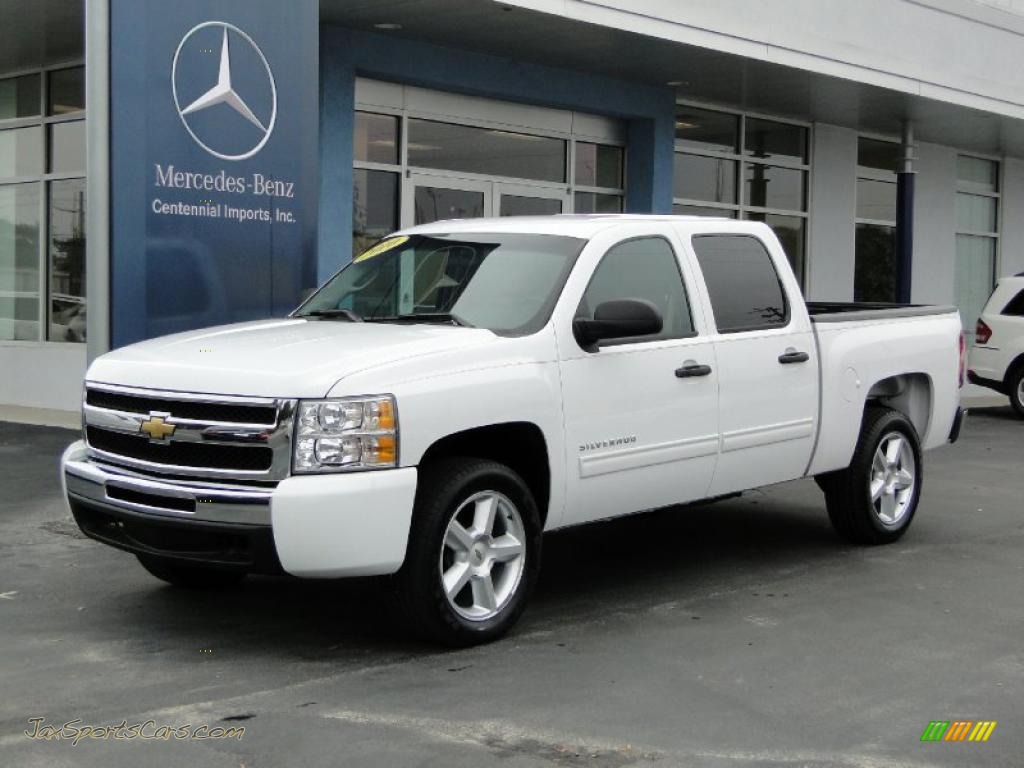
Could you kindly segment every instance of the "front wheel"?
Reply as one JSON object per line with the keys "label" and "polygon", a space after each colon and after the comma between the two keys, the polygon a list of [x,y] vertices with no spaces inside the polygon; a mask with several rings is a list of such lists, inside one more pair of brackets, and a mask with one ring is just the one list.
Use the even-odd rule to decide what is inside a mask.
{"label": "front wheel", "polygon": [[914,426],[899,412],[885,407],[870,407],[866,412],[859,440],[849,467],[819,478],[818,482],[824,491],[830,521],[839,535],[851,542],[861,544],[881,544],[893,542],[902,536],[909,527],[916,511],[922,487],[922,468],[920,442]]}
{"label": "front wheel", "polygon": [[539,514],[533,495],[520,477],[508,467],[492,461],[467,458],[442,460],[422,468],[405,563],[396,577],[400,607],[415,631],[431,640],[453,646],[466,646],[491,641],[505,633],[521,615],[539,572],[541,541]]}

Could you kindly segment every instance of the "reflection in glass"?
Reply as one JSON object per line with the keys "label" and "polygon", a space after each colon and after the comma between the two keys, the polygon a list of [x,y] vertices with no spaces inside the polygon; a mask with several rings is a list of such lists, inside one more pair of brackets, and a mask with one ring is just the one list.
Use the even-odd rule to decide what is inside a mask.
{"label": "reflection in glass", "polygon": [[802,217],[751,212],[747,215],[748,219],[765,223],[774,231],[780,242],[800,283],[802,286],[805,266],[805,221]]}
{"label": "reflection in glass", "polygon": [[896,302],[897,278],[895,227],[870,224],[857,224],[855,242],[855,273],[854,300],[858,302]]}
{"label": "reflection in glass", "polygon": [[806,172],[799,170],[751,163],[745,166],[746,184],[746,204],[755,207],[764,207],[788,210],[805,211],[804,183]]}
{"label": "reflection in glass", "polygon": [[354,136],[354,156],[357,161],[397,164],[399,160],[399,120],[398,116],[376,114],[357,111],[355,115]]}
{"label": "reflection in glass", "polygon": [[564,182],[566,174],[566,140],[499,130],[416,119],[409,121],[408,164],[413,166],[546,181]]}
{"label": "reflection in glass", "polygon": [[86,281],[85,271],[86,249],[85,221],[86,211],[84,178],[51,182],[49,206],[50,323],[48,338],[52,341],[84,342],[86,338]]}
{"label": "reflection in glass", "polygon": [[807,144],[807,129],[801,126],[754,118],[747,118],[746,123],[744,149],[746,155],[758,158],[787,160],[803,164],[806,160]]}
{"label": "reflection in glass", "polygon": [[40,115],[40,77],[36,74],[0,79],[0,120],[15,119]]}
{"label": "reflection in glass", "polygon": [[42,171],[42,128],[38,126],[27,127],[4,130],[0,130],[0,178],[34,175],[39,175]]}
{"label": "reflection in glass", "polygon": [[377,240],[398,228],[398,173],[358,169],[354,169],[353,212],[353,254],[360,253]]}
{"label": "reflection in glass", "polygon": [[998,171],[999,167],[997,162],[980,158],[961,155],[957,159],[957,177],[962,188],[969,188],[973,191],[994,193],[998,191]]}
{"label": "reflection in glass", "polygon": [[499,216],[517,216],[550,215],[560,214],[562,210],[561,200],[557,199],[501,194]]}
{"label": "reflection in glass", "polygon": [[955,289],[956,301],[959,308],[964,329],[968,330],[973,329],[994,287],[995,278],[996,239],[991,237],[963,235],[959,234],[956,237],[956,260]]}
{"label": "reflection in glass", "polygon": [[868,179],[857,179],[856,218],[869,219],[879,221],[896,221],[897,195],[897,183],[893,182],[887,182]]}
{"label": "reflection in glass", "polygon": [[594,186],[614,188],[620,188],[622,184],[623,151],[621,147],[596,144],[585,142],[576,142],[575,151],[575,184],[585,186]]}
{"label": "reflection in glass", "polygon": [[995,233],[997,229],[997,198],[961,193],[957,193],[956,198],[956,225],[958,230],[972,232]]}
{"label": "reflection in glass", "polygon": [[55,173],[64,173],[85,172],[86,133],[84,120],[75,120],[67,122],[54,123],[48,126],[50,140],[49,145],[49,171]]}
{"label": "reflection in glass", "polygon": [[858,141],[858,173],[865,170],[880,170],[895,173],[898,168],[900,153],[900,144],[896,143],[861,137]]}
{"label": "reflection in glass", "polygon": [[673,179],[674,187],[674,197],[711,202],[736,203],[736,177],[737,161],[682,153],[675,153]]}
{"label": "reflection in glass", "polygon": [[678,204],[674,204],[671,212],[675,215],[689,215],[714,217],[736,218],[736,212],[732,210],[723,208],[717,208],[705,206]]}
{"label": "reflection in glass", "polygon": [[49,94],[48,115],[58,115],[85,110],[84,66],[52,71],[49,76]]}
{"label": "reflection in glass", "polygon": [[414,201],[414,220],[416,225],[429,223],[440,220],[453,219],[480,218],[484,216],[484,206],[485,200],[483,192],[436,187],[419,186],[415,188]]}
{"label": "reflection in glass", "polygon": [[40,183],[0,185],[0,340],[39,340],[38,324],[40,279],[39,274],[39,221]]}
{"label": "reflection in glass", "polygon": [[574,198],[574,213],[621,213],[623,203],[622,196],[607,194],[583,192],[576,192]]}
{"label": "reflection in glass", "polygon": [[722,151],[732,153],[738,152],[739,116],[682,105],[678,105],[676,115],[676,140],[678,145],[689,148]]}

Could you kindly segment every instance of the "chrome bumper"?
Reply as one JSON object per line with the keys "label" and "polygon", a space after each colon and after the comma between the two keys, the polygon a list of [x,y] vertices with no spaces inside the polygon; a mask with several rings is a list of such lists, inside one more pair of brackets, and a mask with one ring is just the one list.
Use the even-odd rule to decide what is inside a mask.
{"label": "chrome bumper", "polygon": [[213,482],[156,479],[93,461],[87,456],[84,444],[77,444],[69,449],[62,462],[65,488],[70,501],[79,500],[109,511],[181,520],[190,520],[237,525],[270,526],[270,502],[273,488],[246,488]]}

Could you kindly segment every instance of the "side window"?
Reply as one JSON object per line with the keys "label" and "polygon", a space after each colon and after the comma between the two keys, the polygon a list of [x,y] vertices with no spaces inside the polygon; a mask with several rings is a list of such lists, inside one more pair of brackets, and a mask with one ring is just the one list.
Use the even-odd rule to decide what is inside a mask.
{"label": "side window", "polygon": [[1009,316],[1015,316],[1020,317],[1024,316],[1024,290],[1022,290],[1006,305],[1001,314]]}
{"label": "side window", "polygon": [[656,306],[663,318],[663,328],[660,334],[614,341],[607,344],[690,337],[694,332],[690,309],[676,256],[668,242],[660,237],[645,237],[623,242],[609,249],[600,262],[588,286],[575,317],[592,318],[596,307],[605,301],[636,298],[648,300]]}
{"label": "side window", "polygon": [[720,333],[730,333],[785,326],[789,320],[789,308],[781,282],[766,248],[758,238],[750,235],[723,235],[696,235],[691,241],[705,280],[715,317],[716,325]]}

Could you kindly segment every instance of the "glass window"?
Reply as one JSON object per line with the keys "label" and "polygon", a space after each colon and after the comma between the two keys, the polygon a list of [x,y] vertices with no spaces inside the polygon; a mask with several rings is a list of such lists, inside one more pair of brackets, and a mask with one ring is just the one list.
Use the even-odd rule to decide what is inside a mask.
{"label": "glass window", "polygon": [[711,301],[717,328],[720,333],[729,333],[783,326],[789,322],[788,304],[779,278],[766,247],[758,238],[746,235],[702,235],[694,237],[692,241]]}
{"label": "glass window", "polygon": [[413,166],[564,183],[566,179],[566,140],[494,129],[452,124],[411,118],[409,122],[408,163]]}
{"label": "glass window", "polygon": [[55,341],[82,342],[86,341],[86,298],[85,271],[86,249],[85,220],[86,213],[85,180],[79,179],[53,181],[50,185],[48,246],[50,270],[50,316],[49,339]]}
{"label": "glass window", "polygon": [[802,283],[805,265],[805,221],[802,217],[750,212],[747,216],[748,220],[760,221],[768,224],[778,238],[798,280]]}
{"label": "glass window", "polygon": [[667,241],[659,237],[645,237],[621,243],[613,247],[605,254],[592,277],[575,316],[592,319],[597,306],[607,301],[631,298],[644,299],[653,303],[661,314],[663,321],[662,332],[648,336],[605,342],[605,345],[641,340],[645,341],[687,337],[694,332],[689,306],[675,253]]}
{"label": "glass window", "polygon": [[895,222],[897,214],[897,183],[869,179],[857,179],[856,218]]}
{"label": "glass window", "polygon": [[956,195],[956,225],[958,230],[969,232],[995,233],[997,229],[997,198],[985,196],[960,193]]}
{"label": "glass window", "polygon": [[39,263],[39,243],[40,231],[39,210],[41,183],[29,183],[0,186],[0,340],[39,340],[39,294],[40,286]]}
{"label": "glass window", "polygon": [[957,159],[957,174],[960,188],[981,192],[998,192],[998,171],[999,167],[997,162],[980,158],[961,155]]}
{"label": "glass window", "polygon": [[54,123],[48,126],[49,134],[49,171],[55,173],[72,173],[79,172],[84,173],[86,169],[86,138],[85,121],[74,121]]}
{"label": "glass window", "polygon": [[28,127],[0,130],[0,178],[35,175],[42,174],[42,128],[37,125]]}
{"label": "glass window", "polygon": [[806,162],[808,130],[802,126],[755,118],[747,118],[745,122],[745,134],[744,151],[746,155],[756,158],[787,160],[800,163]]}
{"label": "glass window", "polygon": [[40,115],[40,76],[35,74],[20,76],[0,80],[0,120],[22,118]]}
{"label": "glass window", "polygon": [[414,194],[414,223],[417,225],[429,223],[440,220],[455,219],[482,218],[485,214],[485,194],[481,191],[442,187],[416,186]]}
{"label": "glass window", "polygon": [[677,105],[675,132],[677,144],[681,147],[737,153],[739,142],[739,116],[682,105]]}
{"label": "glass window", "polygon": [[955,290],[963,324],[965,329],[972,329],[983,310],[992,291],[994,283],[996,248],[996,238],[958,234],[956,238],[956,263]]}
{"label": "glass window", "polygon": [[856,225],[855,246],[856,257],[855,268],[854,300],[858,302],[882,302],[891,303],[896,301],[897,266],[896,261],[895,227],[861,223]]}
{"label": "glass window", "polygon": [[576,142],[575,149],[575,181],[576,185],[618,188],[622,187],[623,149],[620,147],[583,142]]}
{"label": "glass window", "polygon": [[1003,309],[1001,314],[1011,316],[1015,316],[1019,317],[1024,316],[1024,290],[1021,290]]}
{"label": "glass window", "polygon": [[623,208],[623,201],[622,196],[609,194],[582,192],[576,192],[574,198],[574,209],[576,213],[621,213]]}
{"label": "glass window", "polygon": [[465,324],[515,336],[538,331],[548,320],[565,281],[585,242],[576,238],[548,235],[493,233],[460,233],[452,235],[415,235],[382,242],[379,248],[358,256],[300,308],[299,314],[342,308],[356,312],[368,322],[438,322],[450,325],[453,318]]}
{"label": "glass window", "polygon": [[732,210],[724,208],[716,208],[707,206],[703,206],[680,204],[674,204],[671,212],[675,215],[690,215],[731,218],[735,218],[736,212]]}
{"label": "glass window", "polygon": [[675,153],[673,171],[674,197],[700,201],[736,204],[736,189],[737,161],[733,160],[682,153]]}
{"label": "glass window", "polygon": [[387,164],[399,164],[399,118],[391,115],[383,115],[357,111],[355,115],[354,136],[354,156],[357,161],[372,162]]}
{"label": "glass window", "polygon": [[554,215],[562,212],[562,201],[555,198],[548,198],[501,194],[499,216],[519,216]]}
{"label": "glass window", "polygon": [[85,109],[85,97],[84,66],[52,71],[49,76],[49,94],[48,115],[59,115],[82,111]]}
{"label": "glass window", "polygon": [[858,173],[871,170],[897,172],[900,154],[900,144],[892,142],[860,137],[858,141]]}
{"label": "glass window", "polygon": [[746,180],[746,205],[753,207],[764,207],[796,211],[805,211],[804,181],[805,171],[752,163],[748,163],[745,170]]}
{"label": "glass window", "polygon": [[360,169],[354,169],[353,212],[353,253],[360,253],[377,240],[398,228],[398,199],[399,177],[398,173]]}

